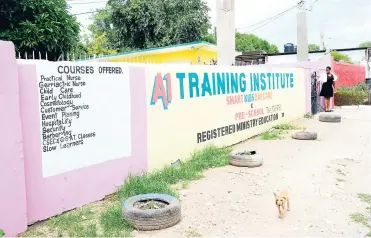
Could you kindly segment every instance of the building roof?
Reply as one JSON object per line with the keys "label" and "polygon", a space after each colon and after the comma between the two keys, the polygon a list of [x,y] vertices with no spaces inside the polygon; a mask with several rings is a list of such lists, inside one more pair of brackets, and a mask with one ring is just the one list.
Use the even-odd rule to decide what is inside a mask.
{"label": "building roof", "polygon": [[215,44],[213,44],[203,41],[195,41],[197,42],[193,42],[181,44],[167,46],[155,48],[151,48],[147,49],[120,53],[101,56],[97,56],[93,59],[95,60],[112,58],[121,57],[133,57],[142,56],[150,54],[158,54],[174,52],[187,50],[198,49],[203,49],[216,52],[217,48]]}

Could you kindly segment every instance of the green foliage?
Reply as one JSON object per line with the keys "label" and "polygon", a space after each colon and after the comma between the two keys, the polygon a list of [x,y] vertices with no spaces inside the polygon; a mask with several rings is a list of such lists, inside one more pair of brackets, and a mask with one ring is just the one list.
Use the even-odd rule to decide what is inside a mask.
{"label": "green foliage", "polygon": [[32,50],[39,51],[43,53],[47,52],[51,59],[55,59],[63,52],[66,54],[74,48],[78,42],[79,34],[79,25],[75,17],[68,12],[68,7],[65,0],[40,0],[36,1],[26,0],[21,1],[13,0],[1,1],[0,8],[0,20],[1,24],[0,39],[5,40],[12,41],[20,52],[28,52],[32,55]]}
{"label": "green foliage", "polygon": [[85,45],[88,55],[92,56],[95,55],[105,55],[117,53],[117,51],[112,49],[110,49],[110,44],[106,33],[104,32],[100,34],[96,33],[91,35],[93,36],[90,37],[87,35],[84,36],[85,40]]}
{"label": "green foliage", "polygon": [[5,236],[5,232],[1,229],[0,230],[0,237]]}
{"label": "green foliage", "polygon": [[84,33],[82,39],[83,44],[86,54],[90,56],[99,55],[105,55],[117,53],[118,45],[117,31],[112,24],[112,11],[110,7],[106,7],[94,15],[91,19],[93,22],[88,28],[89,31]]}
{"label": "green foliage", "polygon": [[308,44],[308,50],[311,51],[319,51],[320,50],[320,46],[315,44]]}
{"label": "green foliage", "polygon": [[[279,51],[278,47],[276,45],[272,44],[271,44],[267,41],[256,36],[252,34],[245,34],[236,32],[235,38],[236,40],[236,50],[241,52],[245,52],[263,50],[267,52],[268,53],[278,53]],[[210,43],[216,43],[215,35],[213,34],[208,34],[202,39]]]}
{"label": "green foliage", "polygon": [[[105,47],[112,50],[118,49],[120,47],[119,42],[120,44],[120,40],[117,35],[117,29],[113,26],[112,17],[112,10],[113,9],[108,6],[107,7],[101,10],[92,17],[93,22],[88,28],[93,38],[106,38]],[[103,33],[106,36],[102,37]]]}
{"label": "green foliage", "polygon": [[368,42],[364,42],[359,45],[359,47],[371,47],[371,41],[366,41]]}
{"label": "green foliage", "polygon": [[347,87],[339,88],[336,90],[336,94],[334,98],[335,102],[335,105],[339,106],[350,105],[359,105],[363,104],[368,97],[367,85],[364,83],[362,83],[352,87]]}
{"label": "green foliage", "polygon": [[206,34],[208,35],[204,36],[202,40],[213,44],[216,44],[216,39],[214,34]]}
{"label": "green foliage", "polygon": [[331,51],[331,56],[333,56],[335,61],[339,62],[352,63],[351,60],[351,59],[348,55],[339,53],[340,52],[335,51]]}
{"label": "green foliage", "polygon": [[252,34],[245,34],[237,32],[235,37],[236,39],[236,50],[242,52],[247,52],[252,51],[263,50],[267,52],[268,53],[275,53],[279,52],[278,47],[272,44],[271,44],[267,41],[256,36]]}
{"label": "green foliage", "polygon": [[261,140],[277,140],[281,139],[281,137],[279,133],[277,132],[272,131],[268,131],[263,133],[260,135]]}
{"label": "green foliage", "polygon": [[179,183],[180,182],[189,181],[202,178],[204,170],[210,168],[221,167],[229,164],[229,154],[232,150],[228,148],[218,148],[213,146],[209,146],[193,154],[191,158],[182,163],[180,167],[176,168],[169,166],[157,171],[150,173],[146,173],[142,175],[133,175],[128,177],[123,185],[118,192],[118,197],[120,202],[101,215],[101,223],[103,226],[106,236],[112,234],[116,236],[120,236],[120,232],[129,232],[133,229],[127,221],[123,220],[121,210],[122,209],[121,205],[123,201],[132,196],[148,193],[163,193],[177,196],[177,192],[170,185]]}
{"label": "green foliage", "polygon": [[115,0],[110,0],[108,4],[112,12],[111,17],[117,39],[119,39],[117,48],[127,47],[141,49],[164,46],[173,44],[186,43],[200,40],[206,35],[210,27],[208,14],[209,8],[204,0],[190,0],[186,1],[172,0],[133,0],[129,1]]}

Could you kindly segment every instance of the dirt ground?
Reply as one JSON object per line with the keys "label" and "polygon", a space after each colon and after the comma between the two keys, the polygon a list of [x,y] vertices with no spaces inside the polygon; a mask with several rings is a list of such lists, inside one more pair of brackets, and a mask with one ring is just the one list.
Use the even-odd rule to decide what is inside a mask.
{"label": "dirt ground", "polygon": [[[349,214],[365,211],[367,204],[362,203],[357,197],[357,193],[371,193],[371,107],[361,107],[360,109],[352,108],[336,109],[335,113],[342,115],[342,123],[320,123],[317,116],[312,119],[300,119],[294,124],[303,125],[310,131],[318,131],[318,141],[299,141],[288,138],[282,140],[268,141],[262,141],[257,138],[235,146],[236,149],[247,149],[256,150],[264,156],[264,163],[262,167],[250,169],[229,166],[206,171],[204,179],[189,184],[188,188],[180,191],[182,208],[182,220],[178,225],[161,231],[141,232],[134,232],[136,237],[194,237],[198,236],[209,237],[234,236],[238,237],[257,236],[336,236],[353,237],[364,236],[369,230],[350,221]],[[279,219],[274,199],[273,192],[281,189],[288,189],[290,198],[291,210],[284,219]]]}

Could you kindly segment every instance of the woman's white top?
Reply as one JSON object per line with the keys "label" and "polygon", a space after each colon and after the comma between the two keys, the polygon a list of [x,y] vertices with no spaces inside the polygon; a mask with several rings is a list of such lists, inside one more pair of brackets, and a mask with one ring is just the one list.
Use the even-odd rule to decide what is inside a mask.
{"label": "woman's white top", "polygon": [[[320,77],[319,81],[323,82],[321,83],[327,82],[327,73],[323,73]],[[330,73],[334,76],[334,81],[337,81],[338,79],[337,75],[333,74],[335,73]]]}

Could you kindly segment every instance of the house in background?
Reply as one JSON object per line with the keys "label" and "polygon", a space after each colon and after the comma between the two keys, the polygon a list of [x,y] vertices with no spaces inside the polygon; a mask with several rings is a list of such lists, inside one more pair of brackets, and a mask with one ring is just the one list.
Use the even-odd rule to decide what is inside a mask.
{"label": "house in background", "polygon": [[200,65],[209,64],[213,61],[217,61],[217,49],[215,44],[208,43],[208,42],[199,41],[195,42],[188,43],[148,49],[129,52],[113,54],[104,56],[99,56],[92,59],[87,59],[87,61],[102,62],[129,62],[134,63],[175,64],[185,64]]}

